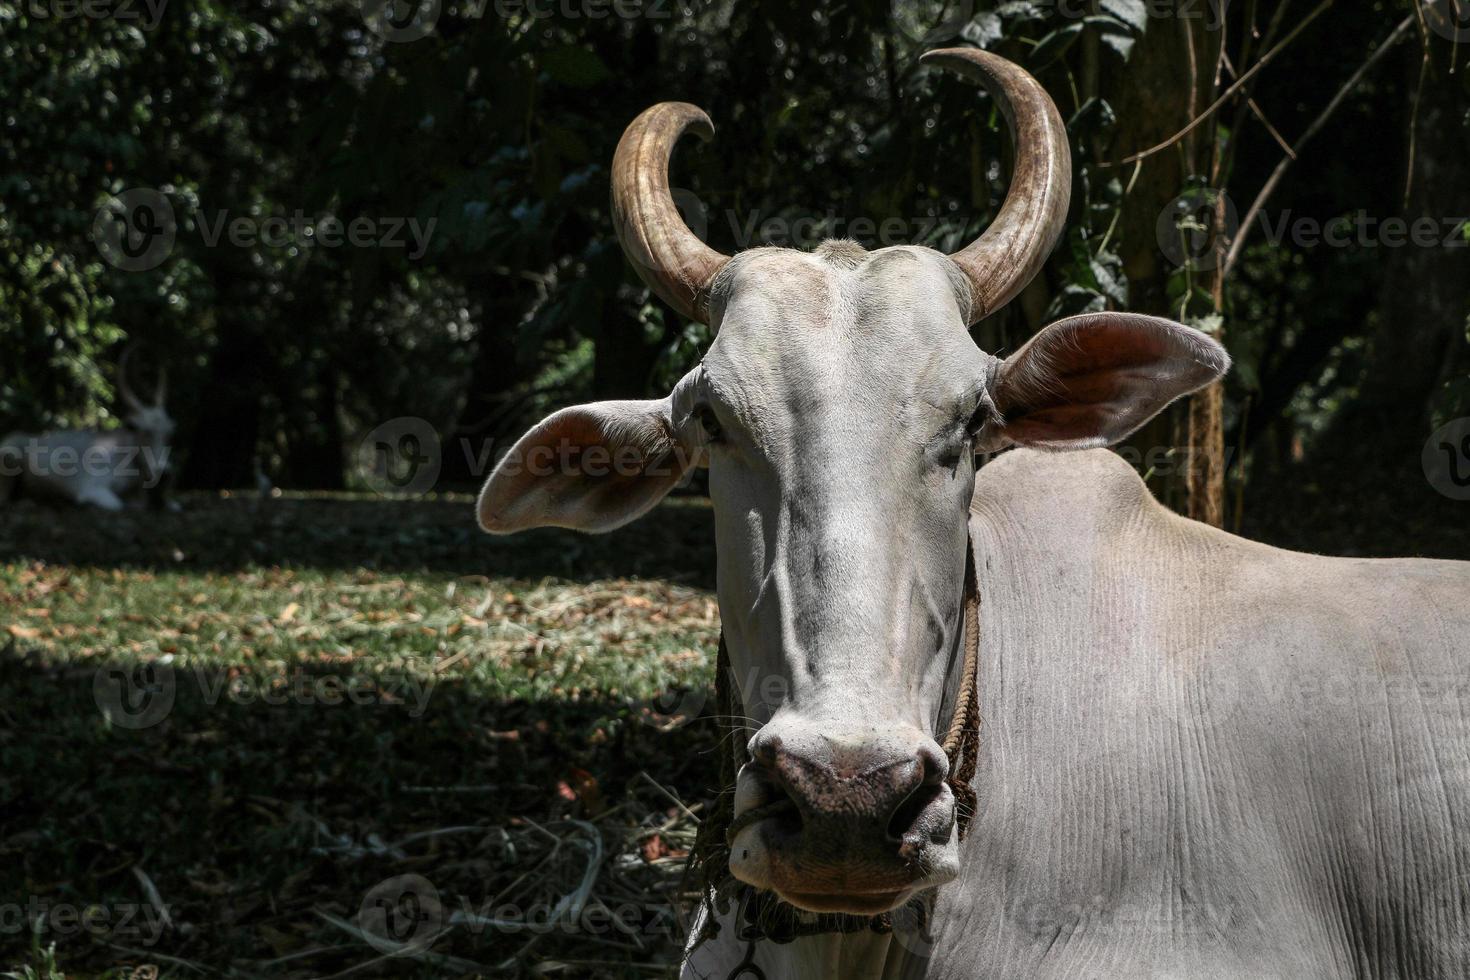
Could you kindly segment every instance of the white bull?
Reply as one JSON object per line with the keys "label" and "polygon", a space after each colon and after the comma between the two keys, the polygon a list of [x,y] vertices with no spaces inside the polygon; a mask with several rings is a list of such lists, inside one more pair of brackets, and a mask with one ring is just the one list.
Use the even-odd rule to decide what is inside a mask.
{"label": "white bull", "polygon": [[0,504],[7,502],[18,484],[26,493],[59,498],[111,511],[123,510],[126,498],[159,487],[168,467],[171,437],[175,426],[164,405],[167,389],[166,369],[161,371],[152,404],[145,404],[132,390],[127,379],[127,363],[130,351],[125,352],[119,363],[119,392],[127,408],[124,427],[114,430],[56,430],[38,433],[16,432],[0,440]]}
{"label": "white bull", "polygon": [[[1470,976],[1470,565],[1443,562],[1339,560],[1276,551],[1182,519],[1158,506],[1124,462],[1104,451],[1177,397],[1223,375],[1229,359],[1213,339],[1168,321],[1114,312],[1055,322],[1004,361],[975,348],[966,326],[1002,306],[1034,276],[1060,233],[1070,191],[1066,135],[1054,106],[1031,77],[998,57],[968,48],[925,56],[984,82],[1011,124],[1018,153],[1009,198],[984,237],[951,256],[911,246],[870,252],[833,242],[811,254],[764,248],[724,257],[685,229],[668,192],[667,159],[681,132],[710,125],[694,106],[663,103],[634,120],[613,158],[613,204],[625,253],[663,299],[718,330],[705,359],[662,400],[597,403],[556,412],[519,441],[486,482],[477,510],[482,527],[499,534],[544,524],[604,531],[644,514],[694,465],[707,465],[716,526],[718,595],[741,738],[725,740],[739,762],[722,882],[685,961],[685,976],[725,978],[1462,978]],[[940,742],[970,690],[978,692],[979,740],[967,754]],[[975,455],[1016,446],[978,474]],[[978,647],[966,635],[978,597]],[[973,790],[974,815],[956,807]]]}

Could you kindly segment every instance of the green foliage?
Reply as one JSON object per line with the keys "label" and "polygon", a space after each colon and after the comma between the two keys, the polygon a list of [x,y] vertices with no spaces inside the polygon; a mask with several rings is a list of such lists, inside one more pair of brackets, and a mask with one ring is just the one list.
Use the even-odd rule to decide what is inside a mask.
{"label": "green foliage", "polygon": [[[1009,183],[1003,121],[973,84],[914,67],[923,49],[954,44],[983,46],[1027,66],[1058,101],[1073,145],[1074,195],[1067,234],[1038,287],[1047,316],[1137,304],[1137,271],[1123,263],[1153,236],[1125,219],[1137,172],[1115,166],[1119,99],[1128,93],[1140,40],[1181,26],[1142,0],[1033,1],[795,6],[784,0],[642,5],[637,17],[543,16],[522,5],[444,4],[424,38],[392,42],[364,20],[360,3],[287,0],[262,7],[172,0],[153,24],[120,17],[56,17],[22,3],[0,0],[0,90],[7,94],[7,138],[0,152],[0,428],[100,421],[113,397],[110,365],[126,341],[142,341],[148,363],[168,361],[186,449],[245,461],[199,480],[241,479],[253,454],[283,483],[319,484],[349,456],[353,435],[397,414],[427,417],[447,435],[490,417],[504,439],[551,399],[661,392],[697,359],[709,336],[652,301],[619,256],[607,203],[607,166],[623,126],[649,102],[676,97],[703,105],[717,122],[715,143],[680,147],[672,181],[701,205],[708,241],[725,252],[769,242],[810,247],[823,236],[852,236],[871,246],[909,242],[952,250],[985,230]],[[1241,393],[1280,379],[1272,364],[1304,331],[1289,317],[1275,320],[1270,262],[1247,262],[1226,295],[1227,342],[1236,350]],[[160,192],[178,221],[175,245],[155,267],[130,272],[107,263],[91,237],[99,206],[133,187]],[[411,222],[427,230],[420,252],[375,241],[326,246],[318,229],[327,221]],[[1186,320],[1215,312],[1208,284],[1194,269],[1175,269],[1166,288],[1171,309]],[[1244,190],[1220,178],[1240,201],[1281,149],[1257,127],[1239,152]],[[1382,3],[1334,21],[1353,46],[1379,35]],[[1017,343],[1037,325],[1011,309],[983,330],[992,347]],[[238,243],[220,228],[300,219],[305,230]],[[1364,197],[1355,168],[1333,163],[1320,183],[1348,202]],[[1284,77],[1332,75],[1309,69],[1317,56],[1300,47],[1272,70]],[[1316,261],[1317,274],[1375,276],[1341,254]],[[1311,99],[1271,110],[1286,130]],[[1237,4],[1228,38],[1235,45],[1250,37]],[[1362,118],[1375,118],[1379,104],[1364,96]]]}

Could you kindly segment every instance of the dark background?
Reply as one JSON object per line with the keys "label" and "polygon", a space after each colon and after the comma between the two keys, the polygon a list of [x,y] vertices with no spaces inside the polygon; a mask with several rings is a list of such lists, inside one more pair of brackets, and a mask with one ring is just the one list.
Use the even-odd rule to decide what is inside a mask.
{"label": "dark background", "polygon": [[[1454,1],[1340,3],[1162,0],[805,5],[773,0],[679,6],[669,0],[503,0],[476,5],[277,2],[244,5],[172,0],[160,10],[118,6],[99,19],[69,8],[1,3],[0,88],[7,96],[0,199],[0,429],[111,422],[117,353],[138,341],[137,372],[170,367],[179,486],[202,489],[250,485],[255,462],[278,487],[330,489],[354,484],[362,434],[401,416],[427,419],[445,442],[442,486],[473,486],[491,453],[546,410],[579,399],[663,394],[709,339],[648,294],[619,254],[607,210],[607,166],[620,131],[641,108],[664,98],[697,102],[716,119],[716,142],[683,147],[673,169],[692,223],[725,252],[769,241],[809,248],[826,235],[952,247],[980,233],[1003,197],[1009,156],[1001,122],[976,87],[915,67],[923,48],[975,43],[1019,61],[1042,79],[1070,124],[1077,172],[1069,234],[1035,287],[975,332],[983,347],[1004,353],[1054,316],[1107,305],[1214,324],[1237,361],[1223,401],[1224,524],[1310,548],[1441,553],[1434,529],[1465,520],[1426,480],[1419,455],[1435,427],[1470,413],[1469,249],[1358,242],[1343,248],[1262,230],[1349,217],[1428,219],[1461,246],[1470,205],[1466,49],[1453,44]],[[1242,216],[1272,170],[1338,94],[1342,100],[1275,189],[1230,275],[1218,283],[1208,261],[1183,268],[1161,248],[1174,211],[1211,215],[1219,191]],[[162,196],[178,226],[175,242],[151,269],[127,272],[106,261],[93,238],[94,218],[111,195],[139,187]],[[370,220],[368,240],[330,248],[298,230],[261,241],[208,240],[218,220]],[[1179,132],[1242,72],[1279,44],[1268,65],[1187,136],[1135,166],[1116,163]],[[1180,411],[1142,436],[1138,451],[1199,444]],[[1356,85],[1344,86],[1405,16],[1414,23]],[[1154,472],[1156,489],[1182,510],[1183,477]],[[1185,231],[1187,251],[1210,259],[1210,233]],[[405,229],[410,218],[429,231],[422,256]],[[895,217],[901,234],[874,234]]]}
{"label": "dark background", "polygon": [[[1004,198],[1012,151],[992,102],[973,85],[915,67],[927,47],[980,44],[1035,72],[1067,119],[1076,171],[1067,234],[1036,283],[973,333],[981,347],[1004,355],[1057,316],[1112,307],[1165,315],[1217,333],[1236,359],[1226,383],[1172,409],[1122,448],[1167,504],[1270,542],[1336,554],[1470,556],[1470,396],[1470,119],[1470,7],[1460,0],[1005,0],[828,4],[572,0],[366,3],[0,0],[0,431],[119,425],[121,355],[140,393],[167,367],[182,511],[113,514],[27,499],[0,508],[0,967],[25,977],[672,976],[684,933],[667,918],[690,894],[679,881],[699,808],[712,802],[722,734],[708,704],[718,632],[710,509],[697,493],[606,537],[545,530],[494,540],[477,531],[468,498],[432,492],[475,489],[494,455],[546,412],[580,400],[663,395],[711,339],[650,296],[621,255],[608,211],[608,165],[623,127],[652,102],[679,98],[709,110],[717,137],[678,149],[672,173],[688,222],[726,253],[765,242],[811,248],[826,236],[953,249],[982,233]],[[576,889],[601,840],[595,900],[638,910],[648,928],[638,942],[598,931],[451,930],[424,957],[387,959],[357,927],[381,885],[413,871],[450,896],[542,908]],[[421,717],[383,696],[373,706],[233,703],[188,682],[196,668],[263,686],[303,677],[381,684],[397,675],[438,684]],[[151,903],[145,879],[173,911],[175,926],[150,939],[35,926],[32,906],[117,909]],[[178,700],[154,726],[128,729],[107,699],[173,666]],[[1392,246],[1382,228],[1389,219],[1430,222],[1432,241]],[[441,465],[432,480],[396,456],[407,433]],[[118,217],[146,232],[137,255],[109,246]],[[1365,232],[1329,245],[1320,226],[1345,217]],[[324,243],[331,220],[366,229],[353,243]],[[1241,222],[1268,185],[1260,220]]]}

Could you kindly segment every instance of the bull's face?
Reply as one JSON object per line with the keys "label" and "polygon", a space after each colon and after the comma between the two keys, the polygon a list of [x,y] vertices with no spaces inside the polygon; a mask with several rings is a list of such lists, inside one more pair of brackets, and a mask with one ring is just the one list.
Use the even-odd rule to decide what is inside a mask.
{"label": "bull's face", "polygon": [[597,403],[556,412],[520,440],[490,477],[479,500],[480,523],[495,533],[546,525],[605,531],[645,513],[695,465],[707,465],[717,527],[719,604],[735,682],[746,716],[749,760],[737,778],[731,872],[810,911],[882,912],[957,874],[956,802],[946,782],[949,763],[935,738],[958,686],[967,522],[977,452],[1017,444],[1063,449],[1105,445],[1125,436],[1174,398],[1219,376],[1228,361],[1217,343],[1176,323],[1126,314],[1094,314],[1054,323],[1006,361],[977,349],[966,327],[1023,287],[1056,239],[1068,195],[1065,138],[1055,111],[1030,76],[987,54],[947,55],[981,74],[1034,145],[1017,165],[1012,195],[987,236],[954,257],[912,246],[867,253],[851,243],[827,243],[813,254],[759,248],[728,259],[704,247],[680,225],[667,197],[666,162],[674,138],[697,117],[691,106],[655,106],[629,128],[614,163],[614,203],[625,248],[646,280],[670,302],[716,327],[716,339],[702,362],[661,401]]}

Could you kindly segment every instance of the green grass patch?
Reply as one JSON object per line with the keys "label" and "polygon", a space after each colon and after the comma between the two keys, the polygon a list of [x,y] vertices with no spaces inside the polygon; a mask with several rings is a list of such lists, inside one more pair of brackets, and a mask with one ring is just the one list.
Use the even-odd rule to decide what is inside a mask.
{"label": "green grass patch", "polygon": [[714,731],[700,713],[718,634],[709,510],[698,501],[673,501],[634,527],[596,538],[549,531],[496,540],[478,533],[466,498],[405,501],[335,495],[262,501],[197,496],[182,514],[109,515],[24,505],[0,513],[0,969],[43,976],[642,976],[670,974],[683,934],[673,918],[682,860],[702,801],[712,793]]}

